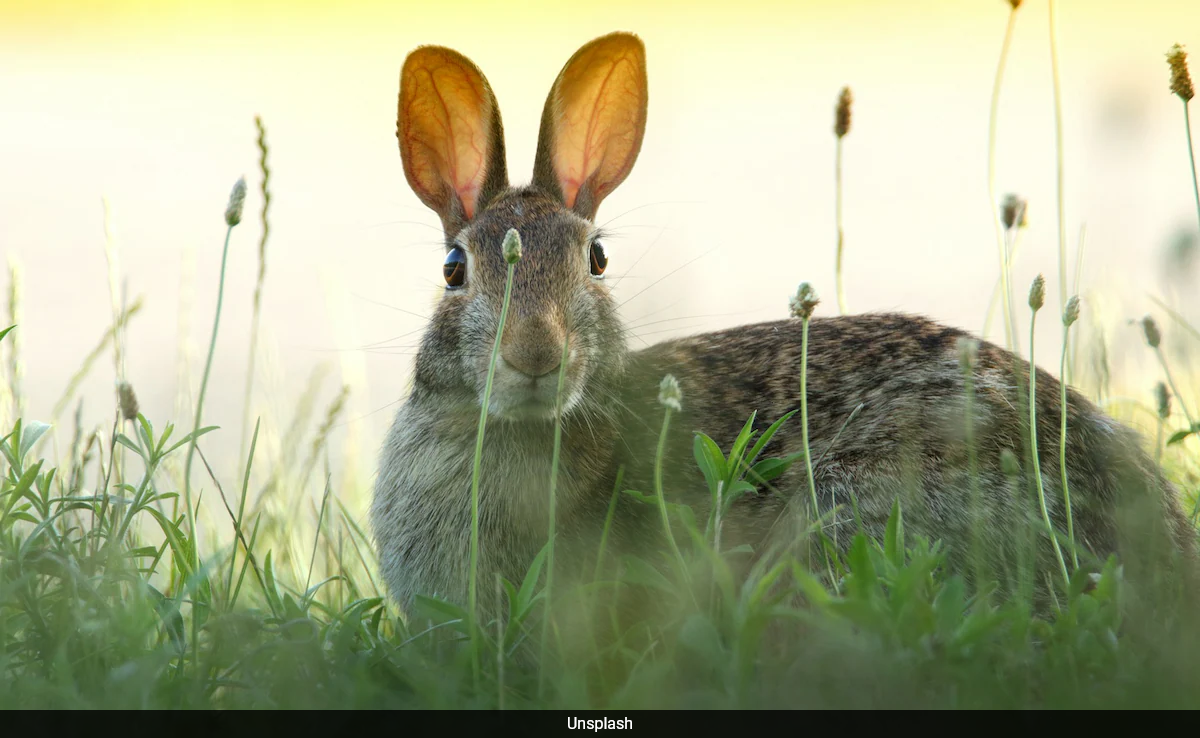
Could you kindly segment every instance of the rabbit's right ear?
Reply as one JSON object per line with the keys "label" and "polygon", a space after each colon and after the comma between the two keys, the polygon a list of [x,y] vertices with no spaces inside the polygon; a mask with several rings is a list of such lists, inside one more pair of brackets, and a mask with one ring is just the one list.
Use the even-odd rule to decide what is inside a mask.
{"label": "rabbit's right ear", "polygon": [[508,186],[505,151],[500,113],[490,86],[481,71],[467,58],[447,47],[426,46],[413,51],[405,60],[401,73],[398,112],[397,134],[406,178],[417,196],[439,215],[447,232],[451,234],[460,229],[483,209],[489,200]]}
{"label": "rabbit's right ear", "polygon": [[647,77],[644,45],[638,37],[629,33],[612,33],[589,42],[577,51],[562,69],[552,88],[544,109],[535,161],[533,183],[543,190],[559,197],[564,205],[589,220],[594,218],[600,202],[627,177],[637,157],[643,140],[647,110]]}

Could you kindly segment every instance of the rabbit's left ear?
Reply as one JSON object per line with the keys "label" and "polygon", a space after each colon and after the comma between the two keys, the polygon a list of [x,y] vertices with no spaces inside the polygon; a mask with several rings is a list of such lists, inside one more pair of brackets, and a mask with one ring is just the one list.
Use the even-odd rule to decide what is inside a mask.
{"label": "rabbit's left ear", "polygon": [[561,198],[564,205],[589,220],[594,218],[600,202],[624,180],[632,169],[643,140],[647,111],[647,77],[644,44],[630,33],[614,33],[591,41],[576,52],[562,69],[552,88],[544,108],[534,169],[533,185]]}
{"label": "rabbit's left ear", "polygon": [[490,86],[481,71],[467,58],[448,48],[427,45],[414,51],[406,58],[401,73],[397,133],[406,177],[417,196],[440,216],[447,233],[451,234],[471,220],[485,207],[490,199],[507,187],[507,178],[503,130],[499,110]]}

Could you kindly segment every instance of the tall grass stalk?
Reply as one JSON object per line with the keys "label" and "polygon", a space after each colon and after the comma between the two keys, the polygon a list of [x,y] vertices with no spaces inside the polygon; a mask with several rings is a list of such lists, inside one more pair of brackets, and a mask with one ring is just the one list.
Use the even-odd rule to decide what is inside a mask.
{"label": "tall grass stalk", "polygon": [[[185,502],[185,516],[188,528],[188,536],[190,544],[187,548],[187,571],[189,576],[196,576],[199,571],[199,541],[196,535],[196,520],[198,508],[193,506],[191,492],[191,469],[198,439],[207,384],[210,376],[223,301],[224,284],[229,244],[233,228],[240,224],[246,189],[244,178],[239,178],[232,190],[225,214],[227,229],[224,241],[218,284],[217,300],[210,342],[196,406],[191,438],[189,442],[184,474]],[[193,659],[199,663],[199,611],[194,602],[191,611],[191,622]],[[179,658],[182,667],[182,652]]]}
{"label": "tall grass stalk", "polygon": [[1059,67],[1057,20],[1057,9],[1055,0],[1048,0],[1051,64],[1055,118],[1056,164],[1056,191],[1059,258],[1059,292],[1060,312],[1065,311],[1068,297],[1067,276],[1067,244],[1065,214],[1064,171],[1064,144],[1061,83]]}
{"label": "tall grass stalk", "polygon": [[1063,317],[1063,337],[1060,362],[1060,414],[1061,418],[1059,452],[1059,462],[1062,487],[1068,527],[1068,537],[1074,569],[1079,569],[1078,556],[1073,527],[1073,519],[1066,461],[1067,451],[1068,410],[1066,369],[1071,325],[1078,319],[1079,309],[1079,297],[1073,296],[1068,302]]}
{"label": "tall grass stalk", "polygon": [[680,570],[681,575],[688,578],[687,564],[675,540],[670,522],[662,476],[663,472],[663,461],[672,411],[681,411],[681,393],[679,385],[674,376],[667,374],[660,383],[659,401],[664,407],[664,418],[656,450],[654,468],[654,486],[657,504],[666,538]]}
{"label": "tall grass stalk", "polygon": [[960,365],[964,374],[964,383],[965,399],[964,405],[965,423],[965,439],[968,456],[968,472],[970,479],[971,505],[975,513],[971,515],[972,523],[972,557],[975,568],[976,584],[977,589],[982,589],[987,581],[984,570],[982,553],[980,547],[982,538],[979,528],[983,518],[981,507],[982,497],[979,483],[978,466],[978,452],[975,436],[975,418],[974,405],[975,395],[974,378],[978,352],[978,343],[972,339],[962,339],[959,346]]}
{"label": "tall grass stalk", "polygon": [[[1004,311],[1010,311],[1011,292],[1006,296],[1002,293],[1006,285],[1005,273],[1003,270],[1001,275],[997,277],[989,302],[985,318],[983,333],[985,337],[989,335],[998,305],[1004,305]],[[1007,274],[1011,275],[1011,267],[1021,241],[1024,227],[1017,228],[1010,241],[1006,230],[1004,236],[1004,244],[1005,262],[1008,269]],[[1003,318],[1006,325],[1006,336],[1015,334],[1015,330],[1010,322],[1012,312],[1006,312]]]}
{"label": "tall grass stalk", "polygon": [[[8,338],[9,365],[8,369],[9,389],[14,420],[24,417],[23,367],[21,357],[22,331],[14,331]],[[9,264],[8,317],[7,325],[20,325],[23,321],[22,307],[23,299],[23,274],[15,253],[9,253],[8,260]]]}
{"label": "tall grass stalk", "polygon": [[478,647],[477,585],[479,550],[479,491],[481,463],[486,424],[496,365],[510,305],[515,268],[521,256],[521,243],[519,234],[516,229],[510,229],[506,234],[502,247],[508,265],[505,290],[493,347],[490,357],[481,406],[472,468],[470,554],[468,593],[468,613],[471,642],[471,658],[474,679],[477,685],[480,675],[480,665]]}
{"label": "tall grass stalk", "polygon": [[1191,131],[1189,105],[1195,94],[1195,90],[1187,64],[1187,54],[1179,44],[1175,44],[1167,54],[1167,60],[1171,72],[1170,81],[1170,91],[1182,101],[1184,112],[1185,133],[1188,145],[1189,164],[1192,177],[1194,195],[1198,220],[1200,220],[1200,184],[1197,180],[1195,158]]}
{"label": "tall grass stalk", "polygon": [[[724,494],[724,488],[725,480],[718,480],[714,497],[715,503],[713,514],[713,534],[712,545],[713,553],[718,559],[721,555],[721,538],[723,522]],[[709,595],[710,601],[715,609],[716,603],[717,580],[715,576],[710,583]]]}
{"label": "tall grass stalk", "polygon": [[598,547],[597,559],[593,576],[593,581],[600,581],[608,539],[619,498],[624,474],[624,468],[622,464],[618,469],[604,523]]}
{"label": "tall grass stalk", "polygon": [[1198,220],[1200,220],[1200,184],[1197,179],[1197,174],[1190,123],[1189,103],[1185,101],[1183,104],[1184,114],[1184,118],[1188,148],[1189,161],[1193,184],[1193,190],[1196,206]]}
{"label": "tall grass stalk", "polygon": [[[498,709],[502,711],[505,709],[505,663],[504,618],[501,616],[496,618],[496,658],[497,680],[497,695]],[[496,602],[501,601],[503,589],[502,588],[501,575],[497,572],[494,577]],[[541,678],[540,674],[545,670],[539,669],[539,679]],[[545,633],[542,638],[545,640]],[[545,663],[543,658],[541,663]]]}
{"label": "tall grass stalk", "polygon": [[835,111],[835,121],[834,130],[836,138],[835,169],[835,216],[837,235],[836,264],[836,288],[839,311],[842,315],[847,313],[843,279],[844,232],[843,217],[843,182],[842,175],[843,141],[850,129],[851,119],[851,107],[853,100],[851,90],[847,87],[841,91]]}
{"label": "tall grass stalk", "polygon": [[[795,296],[790,301],[790,313],[802,321],[801,365],[800,379],[801,431],[807,479],[813,511],[813,521],[819,531],[820,511],[815,484],[814,466],[811,453],[807,407],[807,374],[809,327],[812,314],[820,301],[815,290],[806,282],[800,285]],[[833,568],[827,551],[822,547],[831,584],[836,587],[836,581],[833,576]],[[835,516],[834,522],[833,537],[835,545],[837,533]],[[831,500],[831,507],[836,508],[836,500]]]}
{"label": "tall grass stalk", "polygon": [[320,540],[322,523],[324,519],[327,506],[331,491],[331,478],[327,472],[325,486],[320,509],[317,516],[312,551],[305,581],[304,590],[306,597],[308,592],[316,562],[317,552]]}
{"label": "tall grass stalk", "polygon": [[197,434],[201,426],[203,406],[211,370],[223,302],[224,285],[229,245],[233,229],[240,223],[246,188],[244,178],[240,178],[233,188],[225,215],[227,228],[223,246],[218,285],[217,298],[212,331],[205,366],[200,385],[192,430],[193,435],[188,445],[184,474],[185,503],[187,511],[189,538],[192,543],[190,550],[192,572],[198,568],[198,543],[195,532],[195,511],[192,504],[191,489],[191,469],[196,448]]}
{"label": "tall grass stalk", "polygon": [[[559,370],[556,395],[555,424],[551,472],[549,487],[548,528],[548,537],[546,567],[545,600],[541,649],[540,663],[545,664],[545,656],[550,626],[553,600],[553,582],[555,566],[556,520],[556,496],[561,447],[563,404],[563,393],[570,346],[569,334],[564,340]],[[539,670],[539,696],[544,694],[545,668]]]}
{"label": "tall grass stalk", "polygon": [[1040,507],[1046,529],[1059,563],[1065,586],[1069,587],[1069,575],[1048,511],[1045,499],[1045,491],[1040,466],[1037,438],[1036,389],[1037,369],[1034,360],[1035,333],[1037,312],[1044,305],[1045,283],[1043,278],[1040,274],[1035,280],[1030,293],[1029,303],[1032,310],[1030,324],[1029,389],[1029,428],[1032,457],[1031,461],[1034,471]]}
{"label": "tall grass stalk", "polygon": [[[1077,297],[1081,291],[1082,272],[1086,241],[1086,223],[1082,223],[1080,227],[1075,258],[1074,272],[1071,287],[1071,293]],[[1079,343],[1077,332],[1072,334],[1064,373],[1059,378],[1064,382],[1074,382],[1076,374],[1075,367],[1078,361]]]}
{"label": "tall grass stalk", "polygon": [[236,602],[238,591],[233,588],[233,573],[236,567],[237,553],[236,543],[240,541],[245,549],[246,561],[254,564],[255,571],[261,580],[257,563],[252,561],[252,550],[243,533],[243,520],[246,499],[248,495],[249,479],[255,453],[261,423],[256,421],[242,476],[242,486],[238,509],[236,516],[226,502],[226,507],[231,518],[235,537],[234,546],[231,552],[229,574],[226,589],[230,592],[229,607],[232,608]]}
{"label": "tall grass stalk", "polygon": [[1012,3],[1005,30],[993,85],[990,106],[988,136],[988,161],[987,170],[989,205],[993,218],[1001,271],[1001,292],[1003,300],[1006,348],[1011,350],[1015,348],[1012,328],[1013,314],[1011,302],[1010,277],[1004,231],[1001,222],[995,184],[996,140],[1000,96],[1002,84],[1020,3]]}
{"label": "tall grass stalk", "polygon": [[820,514],[815,485],[814,469],[811,456],[807,407],[807,367],[808,339],[810,318],[804,318],[802,328],[801,396],[802,434],[807,480],[815,516],[819,519]]}
{"label": "tall grass stalk", "polygon": [[[592,582],[598,584],[602,581],[601,576],[604,570],[605,556],[607,549],[608,539],[611,531],[616,508],[619,502],[625,469],[624,465],[619,465],[617,471],[612,493],[606,513],[598,547]],[[599,652],[596,629],[596,619],[600,590],[599,586],[593,586],[587,600],[588,628],[594,651]],[[613,622],[613,630],[617,630],[615,619],[615,607],[611,607],[609,611]],[[602,685],[607,683],[605,675],[601,671],[600,680]]]}
{"label": "tall grass stalk", "polygon": [[814,468],[812,461],[810,447],[807,399],[807,375],[808,341],[810,317],[805,316],[802,320],[802,353],[800,382],[801,408],[802,440],[806,469],[807,481],[813,507],[813,512],[817,519],[821,518],[815,484]]}
{"label": "tall grass stalk", "polygon": [[253,296],[249,351],[243,406],[241,434],[239,445],[239,456],[244,453],[249,427],[250,413],[261,312],[261,300],[266,270],[265,249],[270,230],[268,216],[271,197],[269,186],[270,170],[267,162],[268,148],[265,137],[265,129],[260,116],[255,116],[255,123],[258,134],[257,143],[260,154],[259,162],[262,178],[260,188],[263,201],[260,216],[262,230],[258,247],[258,270]]}
{"label": "tall grass stalk", "polygon": [[842,157],[843,141],[842,137],[838,137],[836,143],[836,157],[835,172],[837,244],[836,259],[836,274],[837,296],[840,314],[847,314],[847,309],[844,290],[843,270],[844,232],[842,214]]}

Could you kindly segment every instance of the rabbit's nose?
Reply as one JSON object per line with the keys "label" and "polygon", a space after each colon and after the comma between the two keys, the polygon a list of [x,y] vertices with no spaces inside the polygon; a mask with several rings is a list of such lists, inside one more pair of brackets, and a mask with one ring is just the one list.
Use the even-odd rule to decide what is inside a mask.
{"label": "rabbit's nose", "polygon": [[562,356],[562,347],[565,336],[563,331],[542,318],[532,318],[515,322],[505,333],[501,348],[501,356],[508,365],[530,378],[538,378],[558,371]]}

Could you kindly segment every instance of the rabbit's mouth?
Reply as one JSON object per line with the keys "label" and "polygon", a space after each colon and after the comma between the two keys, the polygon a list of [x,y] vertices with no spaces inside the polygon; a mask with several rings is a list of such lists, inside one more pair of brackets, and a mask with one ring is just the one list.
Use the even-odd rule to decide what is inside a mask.
{"label": "rabbit's mouth", "polygon": [[[552,421],[556,417],[559,382],[559,372],[555,371],[534,378],[508,365],[502,358],[496,365],[489,405],[489,414],[512,421]],[[563,413],[568,412],[578,401],[577,384],[573,375],[573,366],[569,362],[563,384]]]}
{"label": "rabbit's mouth", "polygon": [[527,398],[522,401],[506,403],[502,410],[497,408],[493,402],[493,413],[509,420],[520,421],[553,420],[555,415],[555,406],[553,402],[548,403],[540,399],[534,398]]}

